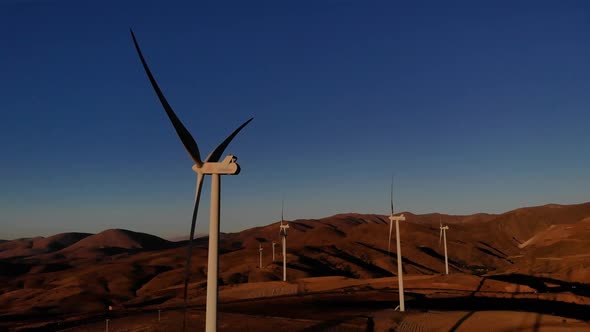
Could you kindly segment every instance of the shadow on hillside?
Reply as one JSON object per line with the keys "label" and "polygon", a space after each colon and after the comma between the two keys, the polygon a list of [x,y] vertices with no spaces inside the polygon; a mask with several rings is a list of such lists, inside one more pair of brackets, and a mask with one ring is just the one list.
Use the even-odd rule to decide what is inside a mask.
{"label": "shadow on hillside", "polygon": [[422,294],[405,292],[414,298],[405,305],[412,310],[418,309],[425,310],[429,310],[454,311],[458,310],[471,311],[488,311],[492,310],[505,311],[520,311],[541,313],[588,321],[588,306],[574,303],[570,303],[547,300],[531,299],[482,297],[478,296],[470,296],[450,298],[428,298]]}
{"label": "shadow on hillside", "polygon": [[336,319],[334,320],[329,320],[321,322],[309,327],[302,329],[301,332],[311,332],[332,331],[343,331],[343,328],[339,325],[346,321],[346,319]]}
{"label": "shadow on hillside", "polygon": [[13,277],[28,273],[32,266],[29,264],[17,263],[13,263],[8,261],[0,260],[0,276],[11,277]]}
{"label": "shadow on hillside", "polygon": [[342,231],[336,226],[330,223],[319,220],[318,221],[318,222],[329,227],[330,229],[341,237],[346,237],[346,233]]}
{"label": "shadow on hillside", "polygon": [[546,277],[539,277],[521,274],[508,274],[502,275],[487,276],[491,279],[529,286],[541,293],[554,293],[569,292],[581,296],[590,297],[590,285],[577,282],[569,282]]}
{"label": "shadow on hillside", "polygon": [[310,225],[305,224],[305,223],[291,221],[289,224],[292,228],[298,231],[304,232],[304,234],[307,230],[314,229],[314,227]]}
{"label": "shadow on hillside", "polygon": [[506,258],[508,255],[502,251],[493,246],[486,242],[482,241],[479,241],[477,242],[497,252],[502,256]]}
{"label": "shadow on hillside", "polygon": [[[355,243],[360,245],[378,252],[384,255],[392,256],[391,257],[391,259],[395,261],[396,259],[396,252],[392,251],[389,253],[385,250],[376,247],[371,245],[364,242],[355,241]],[[428,271],[429,273],[436,274],[440,273],[439,271],[435,270],[423,265],[413,261],[407,258],[402,256],[402,261],[403,263],[411,265],[419,269],[422,269]],[[404,272],[406,272],[405,270],[404,268]]]}
{"label": "shadow on hillside", "polygon": [[[459,260],[455,260],[449,257],[448,260],[451,267],[457,269],[455,270],[461,271],[460,269],[468,270],[472,273],[476,275],[481,275],[489,272],[495,269],[491,267],[473,265],[469,265]],[[419,246],[418,249],[424,253],[430,256],[439,260],[444,261],[444,256],[440,254],[433,249],[429,247],[423,246]]]}
{"label": "shadow on hillside", "polygon": [[477,246],[476,245],[476,249],[483,253],[496,258],[502,260],[506,261],[511,264],[513,264],[515,263],[511,260],[505,257],[503,257],[495,253],[488,249]]}
{"label": "shadow on hillside", "polygon": [[449,332],[453,332],[457,330],[461,325],[475,313],[475,311],[471,311],[469,312],[458,320],[449,330]]}
{"label": "shadow on hillside", "polygon": [[298,263],[287,263],[287,267],[293,269],[299,270],[307,273],[311,276],[342,276],[352,278],[359,278],[354,272],[349,269],[338,269],[334,267],[328,262],[323,261],[319,259],[315,259],[304,255],[298,254],[294,254],[298,259]]}
{"label": "shadow on hillside", "polygon": [[378,266],[374,264],[369,260],[364,260],[360,258],[350,254],[333,245],[327,248],[330,250],[319,247],[313,246],[305,246],[306,250],[333,256],[350,263],[355,265],[373,274],[374,277],[382,277],[393,276],[394,274],[389,271]]}

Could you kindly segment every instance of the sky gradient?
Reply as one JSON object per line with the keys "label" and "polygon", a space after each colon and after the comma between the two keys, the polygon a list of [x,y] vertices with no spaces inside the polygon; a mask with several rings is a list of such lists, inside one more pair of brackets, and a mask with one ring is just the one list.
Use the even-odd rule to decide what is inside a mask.
{"label": "sky gradient", "polygon": [[[222,179],[222,232],[236,231],[280,219],[281,198],[285,196],[285,218],[316,218],[347,212],[388,214],[389,180],[395,174],[395,209],[418,213],[439,212],[452,214],[497,213],[524,206],[590,201],[590,111],[590,3],[583,1],[396,2],[386,1],[275,1],[259,2],[0,0],[0,103],[0,239],[75,231],[96,232],[109,228],[124,228],[168,237],[188,234],[196,177],[189,157],[180,143],[142,69],[128,31],[132,26],[151,68],[173,108],[196,139],[204,156],[236,127],[251,116],[256,118],[225,151],[238,156],[242,174]],[[209,178],[204,188],[196,232],[208,232]]]}

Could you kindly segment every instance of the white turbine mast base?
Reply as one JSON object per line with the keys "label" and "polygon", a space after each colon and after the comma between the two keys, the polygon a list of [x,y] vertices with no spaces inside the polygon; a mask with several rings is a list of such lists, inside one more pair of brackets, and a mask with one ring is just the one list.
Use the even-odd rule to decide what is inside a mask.
{"label": "white turbine mast base", "polygon": [[211,191],[210,214],[209,246],[208,251],[207,289],[206,318],[206,331],[217,331],[217,313],[218,291],[218,262],[219,258],[218,253],[220,216],[220,175],[215,173],[212,177]]}

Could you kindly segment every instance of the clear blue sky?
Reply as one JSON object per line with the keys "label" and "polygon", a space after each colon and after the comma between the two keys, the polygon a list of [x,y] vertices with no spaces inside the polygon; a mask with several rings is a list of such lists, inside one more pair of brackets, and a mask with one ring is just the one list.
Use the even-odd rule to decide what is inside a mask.
{"label": "clear blue sky", "polygon": [[[275,221],[280,217],[281,196],[285,195],[287,219],[321,217],[344,212],[387,213],[390,175],[396,174],[396,207],[418,213],[437,211],[447,213],[501,212],[526,205],[590,201],[590,4],[585,1],[433,1],[429,2],[359,1],[104,1],[44,0],[0,0],[0,238],[51,234],[67,231],[95,232],[116,226],[166,236],[188,234],[195,178],[189,158],[168,121],[140,65],[127,30],[132,26],[155,75],[175,110],[193,134],[205,155],[239,124],[251,116],[256,118],[226,150],[238,156],[242,174],[222,179],[222,231],[234,231]],[[209,183],[206,183],[197,232],[207,232]]]}

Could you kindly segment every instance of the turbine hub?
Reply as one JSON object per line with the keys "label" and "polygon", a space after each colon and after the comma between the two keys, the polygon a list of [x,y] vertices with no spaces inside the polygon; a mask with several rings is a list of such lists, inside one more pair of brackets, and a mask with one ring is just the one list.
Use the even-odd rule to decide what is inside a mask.
{"label": "turbine hub", "polygon": [[285,225],[280,225],[280,233],[284,236],[286,237],[287,235],[287,231],[289,227],[289,225],[287,224],[283,224]]}

